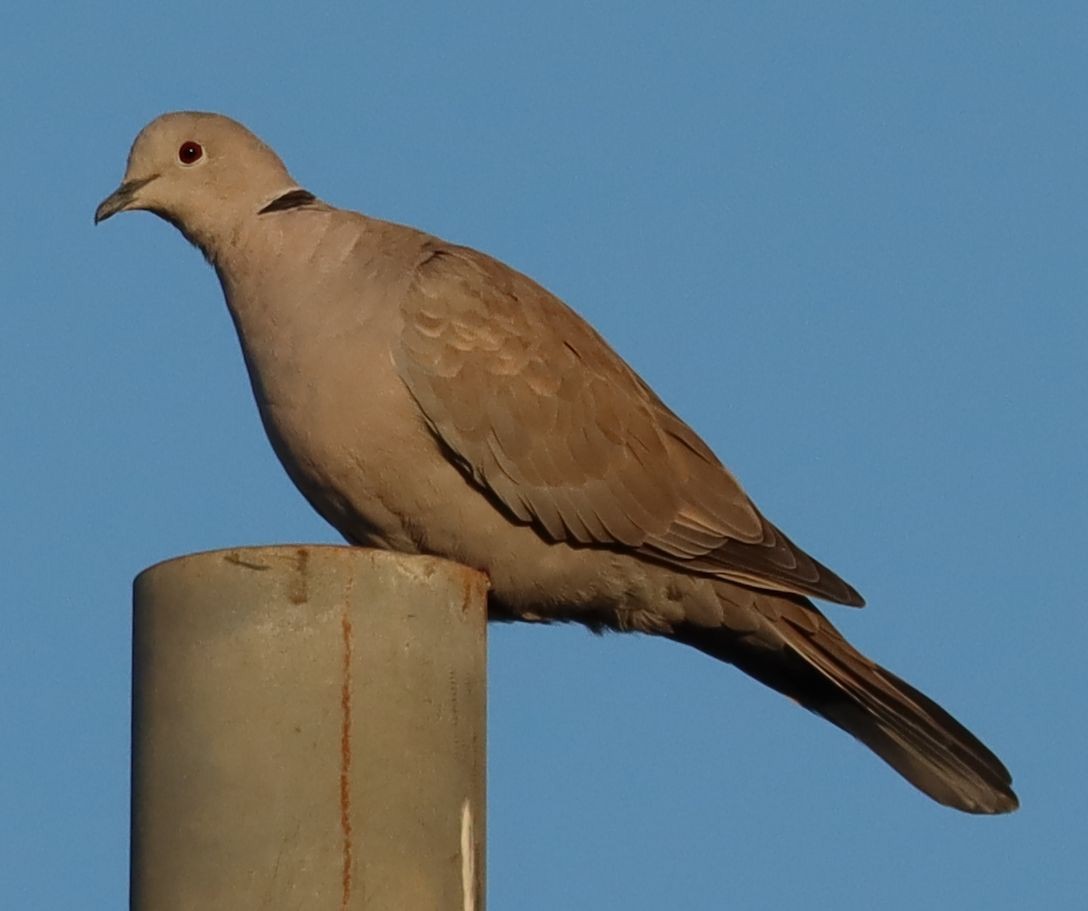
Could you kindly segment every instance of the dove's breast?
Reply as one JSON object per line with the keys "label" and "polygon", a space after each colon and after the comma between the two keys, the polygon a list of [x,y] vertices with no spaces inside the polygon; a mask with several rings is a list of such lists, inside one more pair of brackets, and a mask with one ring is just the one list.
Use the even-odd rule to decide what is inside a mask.
{"label": "dove's breast", "polygon": [[[223,258],[216,266],[236,327],[262,421],[274,449],[290,477],[318,512],[351,540],[408,551],[416,549],[398,492],[419,487],[421,468],[434,458],[434,444],[408,391],[395,373],[390,349],[400,330],[396,296],[410,277],[413,237],[406,237],[399,256],[387,246],[380,255],[368,252],[378,246],[368,234],[369,221],[343,212],[286,212],[264,223],[240,245],[241,256]],[[232,262],[246,262],[245,270],[232,268]]]}

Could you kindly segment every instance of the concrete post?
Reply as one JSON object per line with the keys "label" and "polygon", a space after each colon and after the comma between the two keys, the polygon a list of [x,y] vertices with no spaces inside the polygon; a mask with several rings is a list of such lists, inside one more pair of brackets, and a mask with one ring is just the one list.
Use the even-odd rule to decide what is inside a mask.
{"label": "concrete post", "polygon": [[345,547],[295,546],[225,550],[184,557],[151,567],[135,581],[134,634],[131,909],[141,911],[482,911],[484,904],[486,622],[486,578],[474,571],[442,560]]}

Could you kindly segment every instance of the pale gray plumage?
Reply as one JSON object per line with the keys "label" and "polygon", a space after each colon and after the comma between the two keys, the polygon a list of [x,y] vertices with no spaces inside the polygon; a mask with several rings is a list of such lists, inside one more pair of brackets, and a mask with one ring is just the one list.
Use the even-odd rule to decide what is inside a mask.
{"label": "pale gray plumage", "polygon": [[176,112],[149,123],[133,144],[123,184],[96,211],[96,222],[125,209],[147,209],[169,220],[203,251],[218,273],[240,339],[264,426],[288,474],[314,507],[351,542],[446,557],[487,571],[492,583],[491,611],[497,619],[577,621],[593,627],[661,634],[734,664],[854,735],[935,800],[968,812],[1003,813],[1017,806],[1008,772],[993,754],[933,702],[853,649],[805,596],[861,606],[858,592],[790,542],[762,516],[713,453],[573,311],[530,279],[485,255],[414,230],[329,206],[298,186],[275,154],[244,127],[220,115]]}

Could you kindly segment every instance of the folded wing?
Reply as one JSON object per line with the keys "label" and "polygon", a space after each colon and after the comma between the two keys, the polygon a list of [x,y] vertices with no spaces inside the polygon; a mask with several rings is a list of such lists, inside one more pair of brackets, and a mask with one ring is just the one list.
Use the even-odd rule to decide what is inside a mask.
{"label": "folded wing", "polygon": [[856,590],[798,548],[759,513],[732,476],[700,438],[670,410],[586,322],[554,296],[522,274],[477,251],[433,241],[425,251],[402,309],[404,332],[397,358],[399,371],[445,451],[471,480],[498,500],[514,520],[533,525],[547,539],[579,545],[621,548],[674,568],[854,605],[864,604]]}

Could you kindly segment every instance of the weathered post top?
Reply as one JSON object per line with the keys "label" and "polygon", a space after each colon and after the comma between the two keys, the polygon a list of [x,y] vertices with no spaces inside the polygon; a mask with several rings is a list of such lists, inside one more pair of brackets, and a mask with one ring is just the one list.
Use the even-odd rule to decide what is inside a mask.
{"label": "weathered post top", "polygon": [[135,580],[133,660],[132,907],[134,911],[325,909],[332,911],[481,911],[484,902],[486,577],[444,560],[347,547],[282,546],[215,551],[170,560],[144,571]]}

